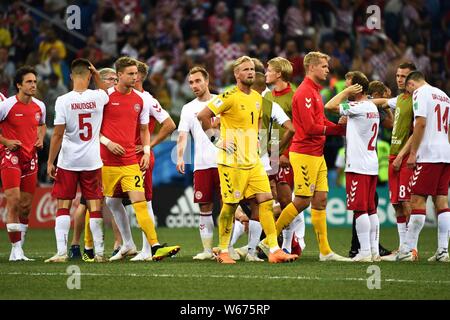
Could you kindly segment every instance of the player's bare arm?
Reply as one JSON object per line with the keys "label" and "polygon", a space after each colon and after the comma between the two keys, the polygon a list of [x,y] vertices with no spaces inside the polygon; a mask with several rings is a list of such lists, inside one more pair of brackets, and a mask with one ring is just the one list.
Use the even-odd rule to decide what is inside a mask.
{"label": "player's bare arm", "polygon": [[55,125],[51,139],[50,143],[50,147],[48,159],[47,164],[47,173],[50,178],[55,179],[56,169],[54,163],[55,160],[60,150],[65,130],[66,126],[64,124],[62,125]]}
{"label": "player's bare arm", "polygon": [[187,139],[188,133],[186,132],[180,131],[177,140],[177,163],[176,168],[179,173],[184,174],[185,172],[184,154],[186,147],[187,143]]}
{"label": "player's bare arm", "polygon": [[176,125],[171,117],[169,117],[163,121],[160,128],[159,132],[155,135],[150,143],[150,147],[152,148],[159,144],[160,143],[165,139],[176,129]]}
{"label": "player's bare arm", "polygon": [[419,147],[424,135],[426,124],[426,119],[427,118],[418,116],[415,119],[414,131],[410,139],[412,140],[411,143],[411,148],[409,157],[407,161],[407,166],[410,168],[415,168],[416,164],[417,150],[418,152]]}
{"label": "player's bare arm", "polygon": [[327,110],[335,113],[339,113],[339,104],[347,100],[350,95],[354,95],[358,93],[362,92],[362,86],[358,84],[354,84],[354,85],[348,87],[342,91],[334,97],[328,101],[324,108]]}
{"label": "player's bare arm", "polygon": [[404,146],[400,151],[394,160],[392,164],[395,171],[399,171],[401,166],[401,164],[405,155],[409,153],[411,149],[412,137],[412,135],[411,135]]}
{"label": "player's bare arm", "polygon": [[35,145],[36,148],[40,149],[43,147],[43,143],[47,128],[45,124],[43,124],[38,127],[38,132],[37,139]]}
{"label": "player's bare arm", "polygon": [[107,147],[108,150],[115,155],[121,156],[125,154],[125,149],[119,144],[112,141],[106,137],[104,135],[100,134],[100,142]]}
{"label": "player's bare arm", "polygon": [[21,141],[17,140],[12,140],[4,138],[4,136],[0,134],[0,143],[8,148],[8,150],[13,151],[17,150],[22,144]]}
{"label": "player's bare arm", "polygon": [[283,128],[286,129],[280,141],[280,149],[283,150],[288,146],[293,137],[295,133],[295,129],[294,128],[291,120],[287,120],[289,121],[285,121],[282,125]]}
{"label": "player's bare arm", "polygon": [[91,72],[96,88],[103,90],[106,92],[108,88],[108,84],[102,81],[101,78],[100,74],[96,68],[91,64],[90,63],[89,69]]}
{"label": "player's bare arm", "polygon": [[141,157],[140,166],[141,170],[145,170],[148,168],[150,161],[150,134],[148,128],[148,124],[141,124],[140,127],[140,138],[143,144],[143,148],[144,154],[142,158]]}

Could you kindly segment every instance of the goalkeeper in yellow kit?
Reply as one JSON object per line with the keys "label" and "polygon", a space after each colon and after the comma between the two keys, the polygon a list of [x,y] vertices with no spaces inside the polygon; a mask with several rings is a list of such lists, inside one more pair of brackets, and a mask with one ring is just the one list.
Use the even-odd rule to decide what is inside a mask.
{"label": "goalkeeper in yellow kit", "polygon": [[[296,260],[299,256],[284,253],[279,247],[277,241],[277,233],[273,213],[273,201],[268,177],[261,162],[258,152],[258,132],[260,127],[262,114],[262,96],[250,88],[255,78],[254,64],[251,58],[247,56],[242,56],[233,63],[234,76],[237,82],[236,86],[220,95],[207,105],[197,116],[211,141],[219,148],[218,165],[223,205],[219,218],[219,247],[220,251],[217,257],[217,262],[231,264],[235,263],[228,254],[228,249],[235,212],[240,200],[244,198],[255,201],[259,208],[259,219],[267,238],[270,251],[268,256],[271,263],[288,262]],[[211,118],[220,115],[220,136],[212,130]]]}

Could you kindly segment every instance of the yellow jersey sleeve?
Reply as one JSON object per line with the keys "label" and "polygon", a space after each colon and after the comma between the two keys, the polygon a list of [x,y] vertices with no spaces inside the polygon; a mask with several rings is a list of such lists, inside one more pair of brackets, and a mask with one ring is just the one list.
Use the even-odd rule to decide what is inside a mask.
{"label": "yellow jersey sleeve", "polygon": [[236,92],[236,88],[233,88],[219,95],[208,104],[207,106],[216,116],[227,111],[231,108],[232,108],[234,101],[234,93]]}

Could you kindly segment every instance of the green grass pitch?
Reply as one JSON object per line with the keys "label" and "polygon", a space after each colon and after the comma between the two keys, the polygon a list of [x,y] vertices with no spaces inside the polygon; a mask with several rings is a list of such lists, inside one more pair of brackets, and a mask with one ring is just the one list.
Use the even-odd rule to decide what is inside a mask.
{"label": "green grass pitch", "polygon": [[[193,300],[252,299],[259,300],[274,299],[365,299],[450,299],[450,265],[446,263],[435,263],[427,262],[427,258],[433,254],[436,248],[436,228],[425,228],[422,232],[419,244],[420,261],[416,263],[407,262],[397,263],[384,262],[376,263],[381,272],[381,289],[368,289],[367,280],[371,275],[367,269],[371,264],[324,262],[318,262],[318,248],[312,229],[307,227],[306,236],[307,249],[299,260],[290,264],[248,263],[240,261],[234,265],[221,265],[213,261],[193,261],[192,256],[201,250],[201,246],[198,230],[194,228],[171,229],[158,228],[159,241],[182,245],[182,249],[176,257],[157,262],[134,263],[127,261],[101,264],[85,263],[81,261],[64,264],[44,264],[44,259],[53,255],[56,247],[53,230],[30,230],[26,238],[25,252],[28,257],[35,258],[36,262],[8,262],[10,246],[5,229],[0,234],[0,299],[132,299]],[[350,243],[351,230],[347,228],[330,228],[328,232],[331,246],[337,253],[346,254]],[[65,272],[72,263],[78,265],[81,271],[80,285],[81,289],[68,290],[67,283],[69,275]],[[391,249],[398,245],[396,228],[386,228],[381,230],[381,243]],[[112,243],[112,230],[107,229],[105,240],[107,251],[110,255]],[[141,233],[134,229],[134,237],[139,247],[141,244]],[[238,244],[243,246],[245,239],[241,238]]]}

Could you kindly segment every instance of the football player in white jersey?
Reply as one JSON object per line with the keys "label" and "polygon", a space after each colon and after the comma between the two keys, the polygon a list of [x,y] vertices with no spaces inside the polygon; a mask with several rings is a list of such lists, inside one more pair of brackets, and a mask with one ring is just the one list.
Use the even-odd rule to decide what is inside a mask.
{"label": "football player in white jersey", "polygon": [[449,262],[448,244],[450,229],[450,210],[448,204],[448,189],[450,181],[450,145],[448,140],[450,113],[450,99],[443,91],[426,83],[423,73],[414,70],[405,78],[406,88],[413,95],[414,127],[410,153],[407,163],[408,167],[415,169],[410,181],[411,195],[411,213],[406,238],[397,257],[398,261],[413,261],[418,260],[417,252],[413,249],[417,247],[420,232],[424,226],[426,214],[426,201],[428,196],[432,196],[438,217],[438,247],[436,253],[428,261]]}
{"label": "football player in white jersey", "polygon": [[[97,71],[87,59],[75,59],[71,65],[71,77],[73,81],[73,90],[68,93],[57,98],[55,105],[55,126],[51,140],[47,169],[48,175],[55,180],[52,195],[57,198],[58,206],[56,214],[55,231],[57,246],[57,253],[44,262],[64,262],[68,261],[67,248],[67,242],[70,225],[70,210],[72,202],[76,195],[77,188],[79,183],[83,197],[87,200],[87,205],[90,212],[90,226],[93,236],[95,252],[94,261],[99,262],[107,261],[103,256],[104,250],[103,218],[101,210],[101,202],[103,198],[101,176],[101,169],[103,163],[100,157],[100,130],[102,122],[104,105],[110,100],[104,89],[93,90],[87,89],[93,74],[96,86],[105,89]],[[56,170],[54,163],[59,151],[59,156]]]}
{"label": "football player in white jersey", "polygon": [[177,171],[183,175],[185,172],[185,163],[184,158],[189,132],[192,136],[195,144],[194,167],[194,203],[198,203],[200,210],[199,227],[200,235],[203,247],[203,251],[193,257],[194,260],[214,260],[212,249],[214,225],[212,213],[215,194],[220,200],[220,183],[217,168],[217,157],[218,149],[212,143],[203,130],[201,125],[197,118],[197,113],[201,111],[216,95],[210,93],[208,86],[209,84],[209,74],[202,66],[195,66],[189,72],[188,79],[190,87],[196,96],[195,99],[183,106],[178,127],[179,134],[177,142]]}
{"label": "football player in white jersey", "polygon": [[6,100],[6,96],[4,96],[0,91],[0,102]]}
{"label": "football player in white jersey", "polygon": [[[369,81],[362,72],[354,71],[351,81],[351,85],[333,98],[325,105],[325,109],[348,117],[346,132],[346,164],[345,168],[346,176],[347,209],[353,211],[356,218],[356,229],[360,246],[359,253],[351,260],[361,262],[380,261],[379,250],[379,222],[374,201],[378,174],[378,159],[376,149],[376,144],[379,126],[379,113],[375,104],[367,99]],[[345,102],[348,98],[349,102]]]}

